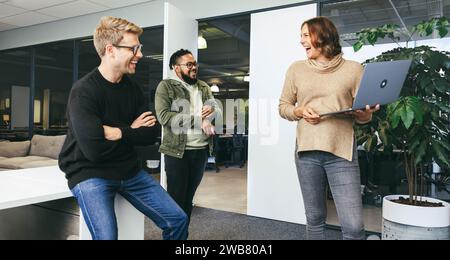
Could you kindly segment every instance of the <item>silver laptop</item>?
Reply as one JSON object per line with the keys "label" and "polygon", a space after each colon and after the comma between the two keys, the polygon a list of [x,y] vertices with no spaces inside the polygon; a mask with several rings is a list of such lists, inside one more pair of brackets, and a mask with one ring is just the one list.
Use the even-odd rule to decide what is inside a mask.
{"label": "silver laptop", "polygon": [[365,66],[359,89],[356,96],[352,107],[350,108],[338,111],[323,113],[319,116],[325,116],[338,114],[365,109],[366,105],[373,107],[378,104],[383,105],[388,104],[397,100],[399,96],[411,64],[411,60],[399,60],[397,61],[391,61],[370,63]]}

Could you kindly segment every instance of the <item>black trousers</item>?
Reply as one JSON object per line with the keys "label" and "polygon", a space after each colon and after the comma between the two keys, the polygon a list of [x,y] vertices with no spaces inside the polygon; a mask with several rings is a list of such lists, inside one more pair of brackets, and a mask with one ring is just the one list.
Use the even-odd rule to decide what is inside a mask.
{"label": "black trousers", "polygon": [[165,169],[167,177],[167,190],[170,195],[185,212],[190,219],[193,207],[192,204],[195,193],[203,177],[208,157],[208,149],[203,149],[199,150],[186,150],[182,159],[176,158],[171,156],[165,155]]}

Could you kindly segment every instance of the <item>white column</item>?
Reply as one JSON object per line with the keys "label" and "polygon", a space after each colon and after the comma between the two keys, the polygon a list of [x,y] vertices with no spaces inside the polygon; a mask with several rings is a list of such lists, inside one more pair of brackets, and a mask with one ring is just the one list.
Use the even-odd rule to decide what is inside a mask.
{"label": "white column", "polygon": [[[164,16],[164,59],[163,78],[166,79],[170,75],[171,71],[169,67],[170,56],[176,51],[180,49],[187,49],[193,53],[194,57],[197,57],[198,22],[194,19],[185,15],[185,12],[168,2],[166,2],[164,8],[165,13]],[[167,187],[166,174],[164,168],[164,155],[162,155],[161,162],[161,185],[165,188]]]}
{"label": "white column", "polygon": [[316,4],[302,6],[253,14],[251,18],[251,46],[250,69],[251,73],[250,96],[249,153],[248,180],[248,215],[302,224],[306,223],[302,197],[294,162],[294,155],[296,135],[296,123],[281,119],[278,113],[278,102],[282,89],[286,72],[288,68],[294,61],[306,58],[305,52],[300,45],[300,26],[304,21],[317,15]]}
{"label": "white column", "polygon": [[[118,231],[118,240],[144,240],[144,227],[145,219],[144,215],[140,212],[132,205],[120,195],[118,193],[115,200],[115,211],[117,219]],[[80,210],[80,232],[79,236],[80,240],[91,240],[92,238],[85,221]]]}

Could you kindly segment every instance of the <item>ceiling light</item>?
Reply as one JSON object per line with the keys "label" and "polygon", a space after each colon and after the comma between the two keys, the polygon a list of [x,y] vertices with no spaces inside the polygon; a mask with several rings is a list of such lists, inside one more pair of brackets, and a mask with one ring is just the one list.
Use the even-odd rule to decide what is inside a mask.
{"label": "ceiling light", "polygon": [[218,86],[215,84],[214,83],[211,87],[211,92],[212,92],[216,93],[220,91]]}
{"label": "ceiling light", "polygon": [[206,49],[207,47],[207,42],[205,38],[201,35],[199,36],[198,37],[198,49]]}

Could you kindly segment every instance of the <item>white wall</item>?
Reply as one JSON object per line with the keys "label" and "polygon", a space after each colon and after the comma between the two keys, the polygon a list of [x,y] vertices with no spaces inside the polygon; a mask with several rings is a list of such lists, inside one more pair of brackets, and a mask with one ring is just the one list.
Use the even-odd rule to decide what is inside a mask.
{"label": "white wall", "polygon": [[450,37],[446,37],[448,38],[436,39],[427,40],[417,41],[417,46],[428,45],[436,48],[436,50],[442,51],[446,51],[450,52]]}
{"label": "white wall", "polygon": [[[163,78],[165,79],[174,74],[169,67],[170,58],[173,53],[181,48],[190,50],[197,59],[197,52],[198,22],[194,19],[185,14],[182,10],[170,3],[165,3],[164,8],[164,45]],[[164,168],[164,155],[161,153],[161,185],[166,188],[167,186],[167,180]]]}
{"label": "white wall", "polygon": [[[68,39],[90,36],[93,32],[101,17],[108,15],[126,18],[142,27],[149,27],[162,25],[164,22],[164,0],[159,0],[131,6],[63,20],[1,32],[0,33],[0,50],[20,47]],[[246,1],[233,0],[167,0],[175,6],[176,6],[186,15],[196,19],[225,15],[291,4],[304,2],[307,0],[244,0]]]}
{"label": "white wall", "polygon": [[182,10],[170,3],[165,3],[165,11],[164,34],[164,45],[163,78],[167,78],[171,72],[169,66],[170,56],[176,51],[182,48],[190,50],[196,58],[197,56],[197,46],[198,26],[198,22],[193,18],[185,14]]}
{"label": "white wall", "polygon": [[[362,63],[368,59],[375,57],[386,51],[399,47],[396,43],[390,43],[388,44],[378,44],[374,46],[369,45],[365,45],[361,50],[355,53],[352,47],[347,47],[343,48],[344,58],[351,60],[357,61]],[[428,45],[436,48],[436,50],[445,51],[450,51],[450,37],[448,38],[436,39],[416,41],[416,46]],[[405,47],[407,43],[401,42],[399,46]],[[410,42],[408,47],[414,47],[414,42]]]}
{"label": "white wall", "polygon": [[296,133],[296,123],[281,119],[278,113],[278,102],[283,86],[285,74],[289,66],[295,61],[301,59],[306,59],[305,51],[300,47],[300,27],[303,21],[316,16],[316,4],[296,7],[255,14],[251,15],[251,46],[250,69],[251,73],[250,92],[250,108],[248,178],[248,214],[254,216],[304,224],[305,222],[304,208],[298,179],[295,167],[294,160]]}

